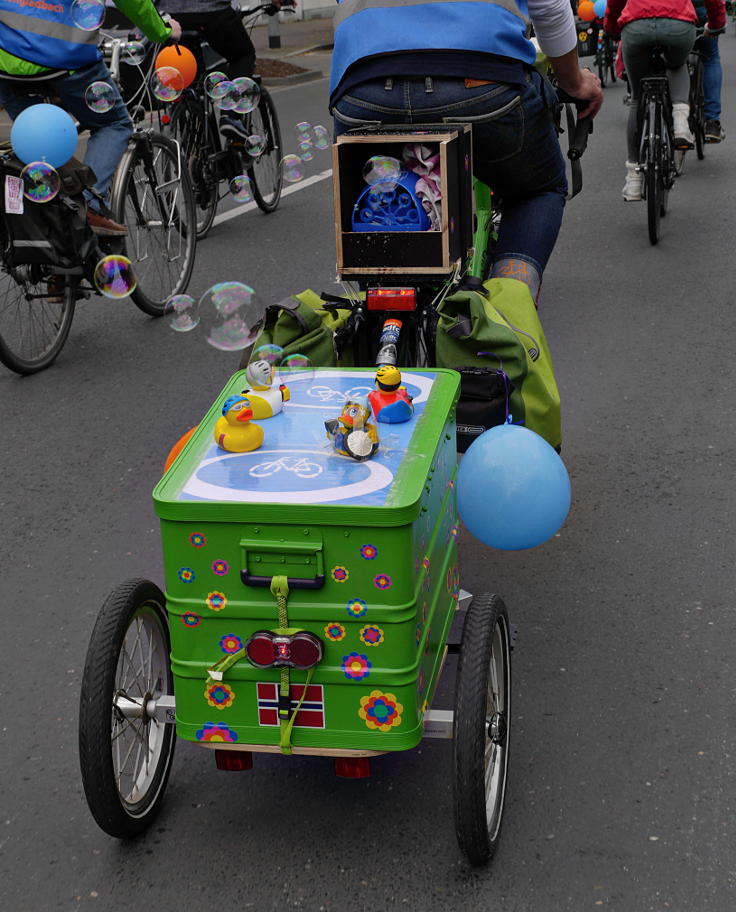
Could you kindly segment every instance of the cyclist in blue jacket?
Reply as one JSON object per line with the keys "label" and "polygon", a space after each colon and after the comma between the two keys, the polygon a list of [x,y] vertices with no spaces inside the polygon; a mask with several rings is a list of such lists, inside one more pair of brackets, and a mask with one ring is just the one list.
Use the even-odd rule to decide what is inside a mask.
{"label": "cyclist in blue jacket", "polygon": [[532,22],[542,51],[547,54],[561,88],[584,103],[580,114],[596,115],[603,101],[599,77],[579,67],[577,33],[569,0],[338,0],[330,89],[330,106],[337,134],[368,123],[470,122],[473,126],[473,154],[475,175],[490,185],[503,202],[503,216],[491,274],[523,280],[537,301],[542,276],[560,229],[567,188],[564,165],[552,116],[554,91],[533,68],[537,51],[528,36]]}
{"label": "cyclist in blue jacket", "polygon": [[[94,189],[104,197],[133,130],[129,114],[99,50],[99,28],[80,28],[75,21],[72,0],[56,0],[52,2],[29,2],[25,0],[0,0],[0,107],[4,107],[12,119],[38,100],[28,94],[28,87],[37,91],[40,84],[61,99],[62,105],[90,134],[84,161],[95,171],[97,182]],[[151,41],[179,40],[182,31],[175,20],[164,21],[151,0],[116,0],[116,5]],[[103,80],[111,86],[115,102],[111,109],[103,113],[91,111],[83,97],[89,84]],[[96,211],[97,202],[92,198],[87,218],[91,227],[100,236],[126,235],[126,228]]]}

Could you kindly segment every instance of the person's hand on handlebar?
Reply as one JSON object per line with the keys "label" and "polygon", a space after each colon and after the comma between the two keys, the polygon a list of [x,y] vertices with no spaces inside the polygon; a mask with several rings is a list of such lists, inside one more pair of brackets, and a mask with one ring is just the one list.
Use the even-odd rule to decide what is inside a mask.
{"label": "person's hand on handlebar", "polygon": [[591,71],[587,69],[581,69],[577,52],[577,46],[565,55],[549,58],[553,70],[560,88],[583,104],[578,107],[578,118],[590,116],[594,118],[603,104],[603,94],[600,79]]}
{"label": "person's hand on handlebar", "polygon": [[180,43],[182,32],[181,26],[179,22],[169,15],[165,15],[164,18],[171,30],[171,34],[168,39],[173,43],[176,44]]}

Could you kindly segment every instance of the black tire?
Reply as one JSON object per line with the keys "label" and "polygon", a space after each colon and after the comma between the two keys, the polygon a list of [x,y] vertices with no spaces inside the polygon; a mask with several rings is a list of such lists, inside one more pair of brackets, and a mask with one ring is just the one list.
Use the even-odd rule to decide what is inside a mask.
{"label": "black tire", "polygon": [[196,247],[196,208],[188,169],[176,143],[157,133],[136,133],[116,173],[111,196],[111,208],[116,220],[127,227],[129,233],[125,240],[126,256],[131,260],[138,284],[131,294],[132,301],[146,314],[156,317],[166,313],[169,297],[186,292],[193,270]]}
{"label": "black tire", "polygon": [[648,114],[644,124],[647,131],[646,144],[646,164],[645,175],[648,227],[650,243],[656,246],[659,237],[661,202],[661,189],[662,185],[661,174],[662,163],[661,156],[661,142],[659,138],[664,125],[661,118],[661,113],[656,102],[651,101],[649,105]]}
{"label": "black tire", "polygon": [[596,49],[596,64],[599,78],[602,86],[605,87],[606,83],[606,72],[605,51],[605,47],[601,42]]}
{"label": "black tire", "polygon": [[265,151],[248,167],[248,175],[251,181],[253,196],[260,209],[265,213],[273,212],[277,207],[281,196],[283,180],[281,161],[281,134],[276,109],[271,96],[265,87],[261,86],[261,94],[258,106],[251,112],[251,131],[262,136],[266,139]]}
{"label": "black tire", "polygon": [[[173,694],[173,680],[169,662],[170,642],[164,596],[156,585],[146,580],[134,579],[117,586],[103,605],[92,633],[85,664],[80,701],[79,730],[79,749],[82,780],[89,808],[98,825],[112,837],[131,838],[146,830],[159,811],[170,771],[175,747],[175,726],[149,719],[145,712],[140,720],[125,718],[115,706],[114,700],[123,696],[145,705],[148,699]],[[131,675],[135,670],[127,658],[132,634],[136,635],[141,657],[145,648],[150,649],[149,669],[141,662],[142,675]],[[125,771],[133,746],[121,762],[121,755],[128,735],[137,750],[129,793]],[[141,744],[152,757],[150,764],[144,761],[139,767]]]}
{"label": "black tire", "polygon": [[215,133],[215,128],[211,119],[207,117],[203,105],[195,98],[185,97],[176,105],[169,129],[171,137],[180,143],[182,155],[189,171],[195,200],[197,224],[197,239],[201,240],[209,233],[215,218],[219,201],[219,179],[214,159],[219,147],[219,140]]}
{"label": "black tire", "polygon": [[37,266],[21,266],[8,270],[0,263],[0,361],[8,368],[22,375],[28,375],[45,369],[55,360],[64,345],[70,330],[75,308],[76,284],[72,278],[65,276],[61,302],[48,301],[48,280],[51,275],[51,268],[42,269]]}
{"label": "black tire", "polygon": [[511,689],[510,636],[507,612],[501,599],[494,595],[484,594],[473,599],[465,619],[456,680],[454,722],[454,798],[456,833],[460,848],[473,865],[484,865],[493,857],[498,845],[502,821],[508,772]]}
{"label": "black tire", "polygon": [[705,156],[705,131],[704,100],[702,82],[699,87],[699,91],[696,96],[695,107],[695,112],[693,128],[694,137],[696,152],[698,160],[703,160]]}

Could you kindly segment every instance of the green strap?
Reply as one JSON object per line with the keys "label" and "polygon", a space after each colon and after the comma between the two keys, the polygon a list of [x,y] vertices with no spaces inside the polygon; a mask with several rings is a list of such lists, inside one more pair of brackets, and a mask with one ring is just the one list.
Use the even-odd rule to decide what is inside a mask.
{"label": "green strap", "polygon": [[271,582],[270,591],[277,600],[279,624],[281,628],[289,628],[287,610],[287,601],[289,593],[288,581],[286,576],[274,576]]}
{"label": "green strap", "polygon": [[206,686],[223,680],[224,673],[238,661],[247,655],[244,647],[234,653],[224,656],[212,666],[208,668],[208,676]]}
{"label": "green strap", "polygon": [[[291,739],[291,733],[297,715],[304,700],[314,672],[314,666],[308,670],[302,694],[289,720],[283,719],[280,720],[280,744],[281,752],[288,755],[292,754]],[[288,668],[284,667],[283,671],[287,671],[287,681],[288,679]]]}

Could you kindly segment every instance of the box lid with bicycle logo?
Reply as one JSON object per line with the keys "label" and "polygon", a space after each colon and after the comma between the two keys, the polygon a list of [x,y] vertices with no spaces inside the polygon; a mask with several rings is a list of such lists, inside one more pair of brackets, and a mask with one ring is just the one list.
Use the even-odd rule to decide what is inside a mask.
{"label": "box lid with bicycle logo", "polygon": [[260,448],[244,453],[225,452],[215,444],[212,432],[226,398],[248,388],[244,370],[233,375],[173,465],[153,491],[157,516],[172,520],[207,519],[222,521],[310,521],[318,508],[321,522],[349,522],[351,510],[359,510],[356,521],[365,520],[364,508],[369,508],[375,523],[413,520],[439,445],[451,433],[454,453],[454,407],[459,391],[459,374],[449,370],[402,370],[402,381],[415,403],[414,417],[405,424],[378,424],[381,446],[373,459],[360,463],[336,454],[326,436],[324,422],[337,417],[347,397],[366,395],[374,388],[374,369],[316,368],[312,374],[289,380],[290,398],[279,415],[257,422],[266,433]]}

